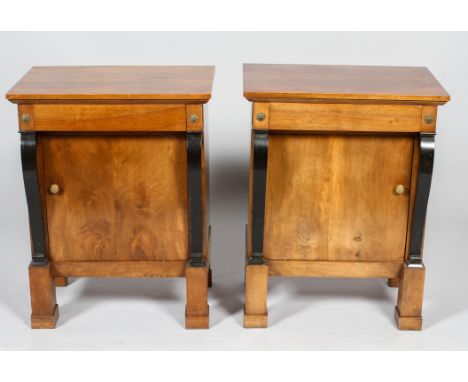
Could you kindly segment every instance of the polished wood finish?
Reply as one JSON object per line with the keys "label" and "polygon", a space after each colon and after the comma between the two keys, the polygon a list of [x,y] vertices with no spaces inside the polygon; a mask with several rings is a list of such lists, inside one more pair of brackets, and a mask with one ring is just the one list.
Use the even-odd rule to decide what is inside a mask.
{"label": "polished wood finish", "polygon": [[[189,131],[202,131],[204,126],[203,105],[198,105],[188,104],[190,105],[186,105],[186,116],[187,120],[186,125],[186,130]],[[199,119],[194,120],[191,118],[196,117]]]}
{"label": "polished wood finish", "polygon": [[[19,105],[20,121],[20,131],[95,132],[183,132],[187,130],[185,105],[137,104],[125,104],[113,105],[91,104],[87,105],[77,104],[40,104],[36,105]],[[30,122],[25,122],[21,119],[24,114],[29,114],[31,118]]]}
{"label": "polished wood finish", "polygon": [[53,274],[57,277],[120,277],[131,278],[154,277],[185,277],[186,261],[129,261],[94,261],[67,261],[53,262],[51,266]]}
{"label": "polished wood finish", "polygon": [[347,100],[359,101],[363,100],[384,101],[396,101],[400,102],[411,101],[441,104],[446,102],[451,98],[427,68],[421,67],[352,66],[312,65],[244,64],[244,96],[251,101],[263,101],[271,99],[330,99],[336,101]]}
{"label": "polished wood finish", "polygon": [[411,162],[413,154],[413,138],[407,137],[321,135],[270,135],[267,190],[266,197],[264,248],[265,259],[274,260],[387,261],[404,261],[404,256],[408,214],[408,192],[398,196],[394,191],[396,185],[401,184],[408,190],[411,184]]}
{"label": "polished wood finish", "polygon": [[[270,112],[269,107],[270,109],[270,104],[268,103],[256,102],[253,104],[252,111],[252,125],[255,130],[267,130],[269,127]],[[263,120],[258,118],[258,117],[261,112],[265,118]]]}
{"label": "polished wood finish", "polygon": [[[424,105],[423,107],[422,105],[421,122],[420,120],[421,126],[421,132],[435,132],[436,130],[437,110],[437,106],[429,105]],[[429,123],[426,120],[427,117],[431,117],[432,119],[431,123]]]}
{"label": "polished wood finish", "polygon": [[208,295],[208,266],[203,267],[187,267],[186,272],[187,303],[185,313],[185,327],[188,329],[205,329],[209,327],[209,316]]}
{"label": "polished wood finish", "polygon": [[[185,138],[181,136],[48,136],[43,138],[43,150],[45,170],[43,187],[46,194],[46,203],[49,232],[49,254],[52,261],[79,261],[188,260],[188,222],[186,176],[187,172]],[[47,191],[51,184],[58,184],[61,191],[56,195]]]}
{"label": "polished wood finish", "polygon": [[299,260],[268,260],[268,275],[273,276],[304,277],[329,277],[352,278],[392,278],[399,275],[402,266],[402,262],[390,261],[321,261]]}
{"label": "polished wood finish", "polygon": [[244,316],[244,328],[263,328],[267,327],[267,300],[268,278],[268,273],[269,267],[265,265],[246,265],[246,278]]}
{"label": "polished wood finish", "polygon": [[[254,197],[255,168],[252,153],[250,162],[248,227],[246,238],[248,264],[253,262],[253,242],[263,239],[263,246],[259,261],[264,260],[263,268],[246,267],[246,304],[244,318],[244,327],[267,327],[267,292],[268,276],[310,277],[385,278],[390,287],[399,287],[399,294],[395,317],[399,329],[421,329],[424,271],[420,256],[409,258],[412,228],[419,237],[423,234],[421,221],[428,195],[428,185],[432,170],[420,164],[420,153],[423,147],[429,160],[433,152],[426,142],[437,127],[437,107],[451,98],[426,68],[245,64],[244,69],[244,96],[252,102],[252,134],[264,134],[268,139],[264,225],[255,232],[264,232],[262,237],[253,233],[252,211],[258,210]],[[422,173],[425,177],[424,200],[416,206],[418,182]],[[412,221],[419,221],[416,229]],[[250,313],[249,303],[254,307]]]}
{"label": "polished wood finish", "polygon": [[13,102],[21,102],[27,100],[34,100],[38,102],[45,100],[118,100],[126,101],[133,100],[151,100],[155,101],[168,100],[193,100],[202,103],[206,102],[210,99],[214,70],[213,66],[65,66],[55,66],[53,67],[34,67],[6,94],[6,98]]}
{"label": "polished wood finish", "polygon": [[[55,299],[55,287],[67,285],[68,277],[187,277],[186,328],[209,328],[207,287],[210,282],[210,233],[208,215],[208,173],[206,145],[206,102],[211,98],[213,67],[37,67],[28,72],[7,95],[8,100],[18,104],[20,132],[27,151],[23,156],[26,162],[25,185],[30,194],[37,196],[28,205],[29,214],[36,217],[42,215],[42,219],[34,219],[36,224],[42,220],[44,227],[44,249],[32,255],[37,261],[30,268],[30,279],[33,328],[53,328],[59,314]],[[201,267],[192,268],[189,261],[192,253],[189,238],[190,210],[201,224],[200,231]],[[189,168],[193,169],[198,173],[200,208],[194,210],[189,203]],[[196,163],[187,156],[188,135],[196,133],[200,138],[201,145]],[[36,174],[39,182],[30,182]],[[36,266],[40,258],[42,267]]]}
{"label": "polished wood finish", "polygon": [[413,268],[406,266],[402,270],[401,284],[399,289],[397,305],[395,308],[395,317],[398,328],[406,330],[421,330],[422,326],[422,309],[424,285],[425,274],[425,270],[424,266],[417,268]]}
{"label": "polished wood finish", "polygon": [[39,266],[35,265],[29,265],[29,272],[30,287],[32,315],[31,316],[31,327],[34,329],[51,329],[55,328],[58,317],[58,306],[56,302],[55,283],[51,273],[51,269],[50,265],[43,265]]}
{"label": "polished wood finish", "polygon": [[268,128],[273,131],[319,131],[342,132],[419,132],[421,128],[421,117],[422,107],[415,105],[365,105],[343,104],[318,104],[296,103],[271,103],[269,108],[270,122]]}

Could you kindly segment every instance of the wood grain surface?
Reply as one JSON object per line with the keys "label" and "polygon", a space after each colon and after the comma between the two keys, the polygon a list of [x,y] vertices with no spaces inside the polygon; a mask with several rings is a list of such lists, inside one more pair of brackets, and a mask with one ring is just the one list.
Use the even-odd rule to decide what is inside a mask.
{"label": "wood grain surface", "polygon": [[419,132],[422,126],[421,121],[422,107],[417,105],[378,105],[334,104],[288,103],[271,103],[269,109],[269,122],[267,126],[270,130],[289,131],[306,131],[365,132]]}
{"label": "wood grain surface", "polygon": [[69,276],[70,277],[125,277],[129,278],[140,277],[185,277],[186,269],[186,260],[176,261],[172,260],[170,261],[67,261],[53,262],[51,266],[53,274],[59,277]]}
{"label": "wood grain surface", "polygon": [[31,307],[32,311],[31,316],[31,327],[34,329],[51,329],[55,328],[58,315],[58,307],[56,303],[56,296],[55,283],[51,273],[51,269],[50,265],[37,266],[29,265],[29,272],[30,292],[31,300]]}
{"label": "wood grain surface", "polygon": [[395,316],[398,328],[404,330],[421,330],[422,326],[422,310],[425,274],[425,267],[417,268],[404,267],[402,270],[401,282],[398,295],[397,305],[395,309]]}
{"label": "wood grain surface", "polygon": [[245,288],[244,324],[244,328],[263,328],[267,327],[267,304],[268,282],[268,265],[246,265]]}
{"label": "wood grain surface", "polygon": [[[413,146],[413,138],[404,136],[297,135],[291,134],[270,134],[265,220],[264,253],[267,259],[284,260],[373,261],[391,261],[400,262],[404,260],[407,227]],[[399,183],[405,187],[405,192],[398,196],[394,190]]]}
{"label": "wood grain surface", "polygon": [[267,64],[244,64],[244,96],[251,101],[258,101],[274,99],[327,99],[380,100],[413,101],[433,103],[445,103],[451,98],[448,94],[427,68],[421,67],[356,66],[320,65],[289,65]]}
{"label": "wood grain surface", "polygon": [[268,260],[268,271],[270,276],[308,277],[331,277],[354,278],[392,278],[399,275],[403,265],[403,262],[368,261],[364,262],[360,261],[310,261],[288,260]]}
{"label": "wood grain surface", "polygon": [[[46,195],[46,205],[49,236],[50,256],[53,261],[104,261],[117,260],[122,261],[143,260],[186,260],[188,256],[188,227],[185,135],[158,136],[48,136],[43,138],[44,176],[43,188]],[[60,192],[54,195],[47,191],[51,184],[59,184]]]}
{"label": "wood grain surface", "polygon": [[[38,104],[34,105],[19,105],[19,115],[20,131],[47,131],[72,132],[76,131],[91,132],[112,132],[117,131],[130,132],[134,131],[141,132],[153,131],[157,132],[186,131],[187,127],[185,105],[181,104],[172,105],[150,104],[121,104],[117,105],[71,104]],[[32,117],[30,121],[24,122],[21,117],[26,113]]]}
{"label": "wood grain surface", "polygon": [[188,329],[209,329],[209,317],[208,294],[208,267],[186,267],[186,292],[187,300],[185,313],[185,327]]}
{"label": "wood grain surface", "polygon": [[214,67],[210,66],[63,66],[45,67],[34,67],[6,94],[6,98],[13,102],[24,100],[146,100],[196,100],[202,103],[206,102],[210,99],[214,72]]}

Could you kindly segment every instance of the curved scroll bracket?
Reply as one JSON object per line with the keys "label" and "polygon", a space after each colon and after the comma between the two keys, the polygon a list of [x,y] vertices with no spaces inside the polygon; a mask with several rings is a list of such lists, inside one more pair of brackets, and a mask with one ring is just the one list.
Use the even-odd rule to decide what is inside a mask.
{"label": "curved scroll bracket", "polygon": [[252,212],[251,225],[252,242],[251,255],[248,260],[248,264],[253,265],[260,265],[265,264],[263,253],[264,229],[265,204],[268,158],[268,148],[269,136],[267,131],[259,131],[253,130],[253,173],[252,196]]}
{"label": "curved scroll bracket", "polygon": [[31,241],[32,261],[31,265],[45,265],[48,263],[45,243],[45,233],[39,187],[39,181],[37,171],[37,137],[35,132],[23,132],[21,135],[21,156],[23,176],[27,200]]}
{"label": "curved scroll bracket", "polygon": [[406,263],[408,267],[423,267],[422,258],[422,252],[426,215],[432,177],[435,145],[435,133],[420,133],[419,169],[412,224],[411,228],[410,245],[409,257]]}
{"label": "curved scroll bracket", "polygon": [[188,179],[188,198],[189,220],[189,247],[190,259],[188,265],[192,267],[205,267],[205,262],[203,256],[203,227],[202,194],[202,146],[203,136],[201,132],[188,132],[186,137],[187,157]]}

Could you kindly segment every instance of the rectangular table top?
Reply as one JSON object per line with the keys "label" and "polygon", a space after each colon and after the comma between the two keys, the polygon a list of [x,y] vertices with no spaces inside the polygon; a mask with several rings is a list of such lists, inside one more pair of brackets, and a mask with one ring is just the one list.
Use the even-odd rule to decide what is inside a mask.
{"label": "rectangular table top", "polygon": [[210,66],[57,66],[55,67],[34,67],[6,94],[6,98],[13,102],[19,102],[23,100],[186,100],[206,102],[210,99],[214,72],[214,67]]}
{"label": "rectangular table top", "polygon": [[244,96],[252,101],[299,99],[373,100],[389,101],[404,101],[436,103],[444,103],[450,100],[450,96],[426,67],[357,66],[327,65],[290,65],[268,64],[244,64]]}

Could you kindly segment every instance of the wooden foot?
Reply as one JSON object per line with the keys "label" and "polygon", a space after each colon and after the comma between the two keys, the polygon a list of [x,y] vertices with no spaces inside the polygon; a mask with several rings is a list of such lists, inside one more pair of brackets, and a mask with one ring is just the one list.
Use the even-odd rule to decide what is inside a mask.
{"label": "wooden foot", "polygon": [[208,294],[208,267],[187,267],[186,272],[186,286],[187,300],[185,316],[185,325],[186,329],[209,329],[209,317]]}
{"label": "wooden foot", "polygon": [[58,312],[58,305],[56,304],[51,315],[31,314],[31,328],[34,329],[55,329],[58,318],[59,313]]}
{"label": "wooden foot", "polygon": [[55,328],[58,317],[58,307],[56,303],[55,284],[54,279],[51,275],[50,269],[50,265],[30,265],[29,268],[30,290],[32,311],[31,318],[31,327],[34,329],[51,329]]}
{"label": "wooden foot", "polygon": [[261,315],[257,315],[249,314],[245,313],[245,306],[244,309],[244,328],[267,328],[268,324],[268,318],[267,314]]}
{"label": "wooden foot", "polygon": [[211,288],[212,286],[212,271],[211,266],[208,271],[208,287]]}
{"label": "wooden foot", "polygon": [[268,279],[268,265],[246,265],[245,290],[244,322],[244,328],[267,328],[267,301]]}
{"label": "wooden foot", "polygon": [[400,278],[398,277],[394,277],[396,278],[389,278],[388,281],[388,286],[394,288],[399,287],[400,285]]}
{"label": "wooden foot", "polygon": [[56,287],[66,287],[68,284],[68,279],[67,277],[57,276],[55,278],[55,283]]}
{"label": "wooden foot", "polygon": [[400,314],[398,307],[395,307],[395,311],[394,315],[395,319],[398,329],[403,330],[421,330],[422,328],[422,317],[402,317]]}
{"label": "wooden foot", "polygon": [[405,265],[403,269],[400,284],[397,305],[395,309],[395,319],[398,328],[402,330],[421,330],[422,326],[422,308],[425,270],[424,266],[417,268],[409,267]]}
{"label": "wooden foot", "polygon": [[185,324],[185,328],[188,329],[208,329],[209,327],[209,307],[207,307],[206,315],[200,316],[191,316],[187,315],[187,309],[186,311]]}

